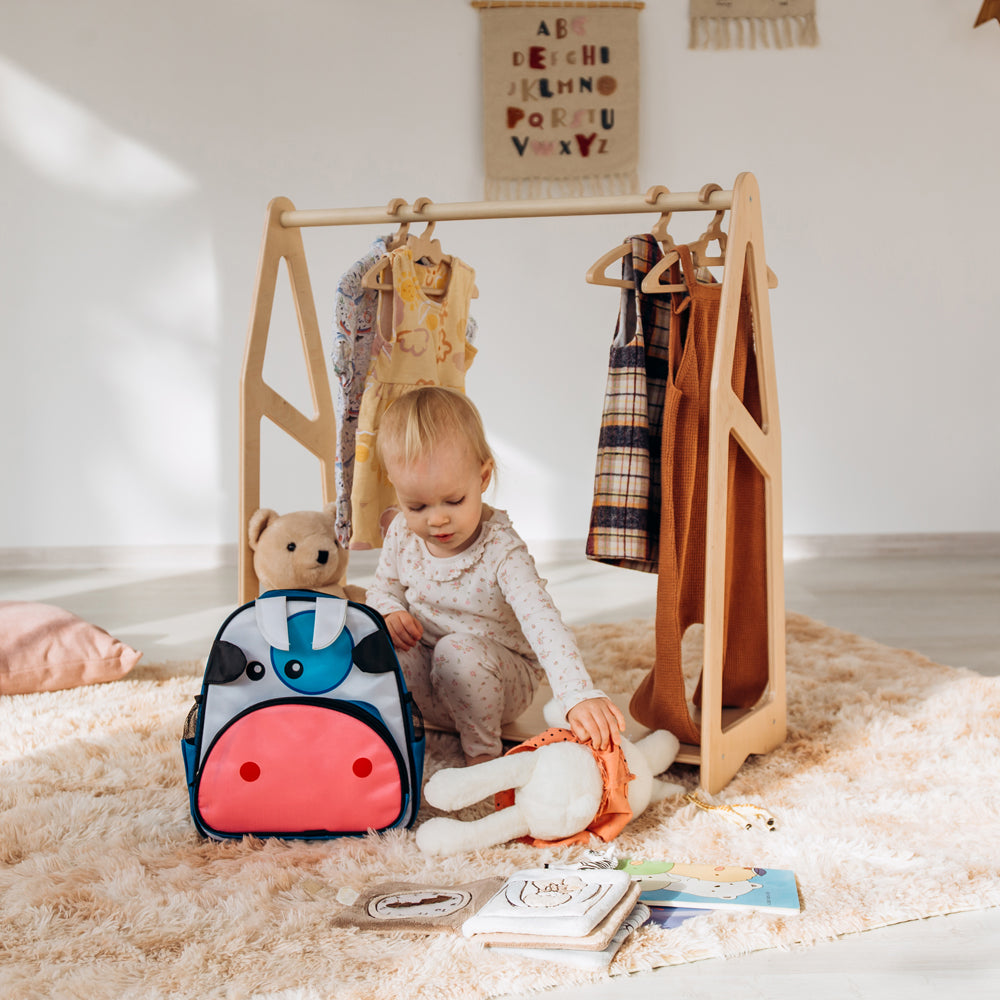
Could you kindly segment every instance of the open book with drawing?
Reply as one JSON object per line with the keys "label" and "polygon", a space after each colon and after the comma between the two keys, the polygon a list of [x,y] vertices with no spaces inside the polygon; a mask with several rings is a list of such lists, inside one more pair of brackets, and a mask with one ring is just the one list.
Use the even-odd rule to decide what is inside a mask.
{"label": "open book with drawing", "polygon": [[640,890],[627,873],[611,869],[589,870],[570,870],[550,868],[521,870],[508,877],[501,889],[461,926],[464,935],[493,946],[524,947],[563,947],[599,950],[607,946],[632,910]]}
{"label": "open book with drawing", "polygon": [[650,907],[678,907],[702,909],[758,910],[795,915],[800,912],[800,902],[794,873],[790,870],[758,867],[695,865],[664,861],[623,858],[618,861],[618,869],[627,872],[641,887],[640,901]]}

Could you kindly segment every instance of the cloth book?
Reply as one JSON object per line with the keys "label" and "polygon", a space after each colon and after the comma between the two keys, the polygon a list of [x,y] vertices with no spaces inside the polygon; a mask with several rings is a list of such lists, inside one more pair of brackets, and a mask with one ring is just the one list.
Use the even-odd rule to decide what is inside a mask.
{"label": "cloth book", "polygon": [[[608,945],[635,903],[639,889],[627,872],[611,869],[582,870],[542,869],[524,869],[508,877],[501,888],[478,912],[463,923],[462,930],[466,937],[492,936],[489,943],[515,945],[536,942],[539,946],[554,947],[553,940],[570,947],[601,927],[597,939],[587,942],[586,948],[602,949]],[[618,921],[609,929],[606,920],[614,912]],[[497,934],[506,936],[497,941]]]}
{"label": "cloth book", "polygon": [[586,970],[599,970],[607,968],[620,948],[632,933],[650,919],[651,909],[640,903],[636,903],[620,927],[607,947],[601,950],[587,950],[576,948],[510,948],[507,952],[538,961],[550,961]]}
{"label": "cloth book", "polygon": [[633,882],[627,889],[625,894],[604,918],[585,934],[533,933],[517,931],[509,932],[488,932],[472,934],[470,940],[490,947],[543,949],[558,951],[602,951],[608,948],[637,903],[639,895],[639,886]]}
{"label": "cloth book", "polygon": [[[463,922],[472,915],[503,886],[505,878],[498,876],[460,885],[421,884],[405,882],[385,882],[365,889],[333,916],[331,923],[335,926],[355,926],[363,929],[426,933],[444,930],[458,932]],[[345,902],[342,889],[340,900]]]}

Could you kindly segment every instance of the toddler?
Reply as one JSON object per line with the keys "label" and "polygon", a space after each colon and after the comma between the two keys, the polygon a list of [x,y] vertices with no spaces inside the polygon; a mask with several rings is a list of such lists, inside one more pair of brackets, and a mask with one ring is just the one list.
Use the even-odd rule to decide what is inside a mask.
{"label": "toddler", "polygon": [[467,764],[494,758],[501,753],[501,726],[525,712],[543,675],[547,677],[576,737],[602,750],[618,743],[625,721],[618,707],[592,685],[571,632],[565,627],[524,544],[504,512],[484,505],[482,497],[491,481],[495,465],[477,408],[459,391],[437,387],[419,387],[398,398],[384,415],[376,440],[381,461],[397,493],[400,510],[388,528],[367,603],[384,615],[409,689],[428,722],[458,731]]}

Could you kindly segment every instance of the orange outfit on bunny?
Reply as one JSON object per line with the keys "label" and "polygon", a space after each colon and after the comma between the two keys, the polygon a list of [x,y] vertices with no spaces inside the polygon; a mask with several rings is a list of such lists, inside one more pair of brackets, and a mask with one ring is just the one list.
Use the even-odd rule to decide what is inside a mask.
{"label": "orange outfit on bunny", "polygon": [[[598,750],[589,744],[581,741],[569,730],[561,728],[551,728],[513,748],[507,754],[532,751],[542,746],[562,742],[578,743],[591,751],[600,770],[604,789],[598,812],[591,823],[579,833],[557,840],[544,840],[527,836],[520,838],[521,842],[534,846],[558,846],[577,843],[587,844],[591,833],[606,842],[613,840],[629,822],[633,815],[628,800],[628,783],[636,777],[629,769],[621,746],[612,746],[605,750]],[[495,806],[498,810],[514,805],[516,790],[510,789],[495,794]]]}

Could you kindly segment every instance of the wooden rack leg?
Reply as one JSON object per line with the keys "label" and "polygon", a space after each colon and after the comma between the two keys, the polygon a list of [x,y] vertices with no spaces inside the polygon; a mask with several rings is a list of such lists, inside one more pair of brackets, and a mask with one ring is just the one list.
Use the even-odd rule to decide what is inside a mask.
{"label": "wooden rack leg", "polygon": [[[240,428],[241,438],[238,569],[239,601],[245,602],[257,597],[259,583],[254,568],[246,529],[250,518],[260,505],[261,420],[266,417],[319,459],[324,503],[336,498],[334,471],[336,440],[336,419],[300,229],[282,227],[281,214],[295,209],[287,198],[275,198],[268,206],[241,378],[240,397]],[[263,368],[278,272],[283,258],[286,263],[295,306],[314,411],[310,419],[264,381]]]}
{"label": "wooden rack leg", "polygon": [[[700,784],[712,795],[728,783],[749,754],[769,752],[784,741],[786,734],[785,639],[781,493],[780,431],[759,191],[753,174],[742,173],[735,182],[712,380],[710,405],[704,651],[701,724]],[[763,478],[765,488],[768,661],[769,684],[756,706],[724,722],[721,704],[724,640],[727,533],[727,477],[731,436],[744,449]],[[751,308],[761,396],[762,425],[758,425],[731,388],[734,357],[744,271],[750,269]]]}

